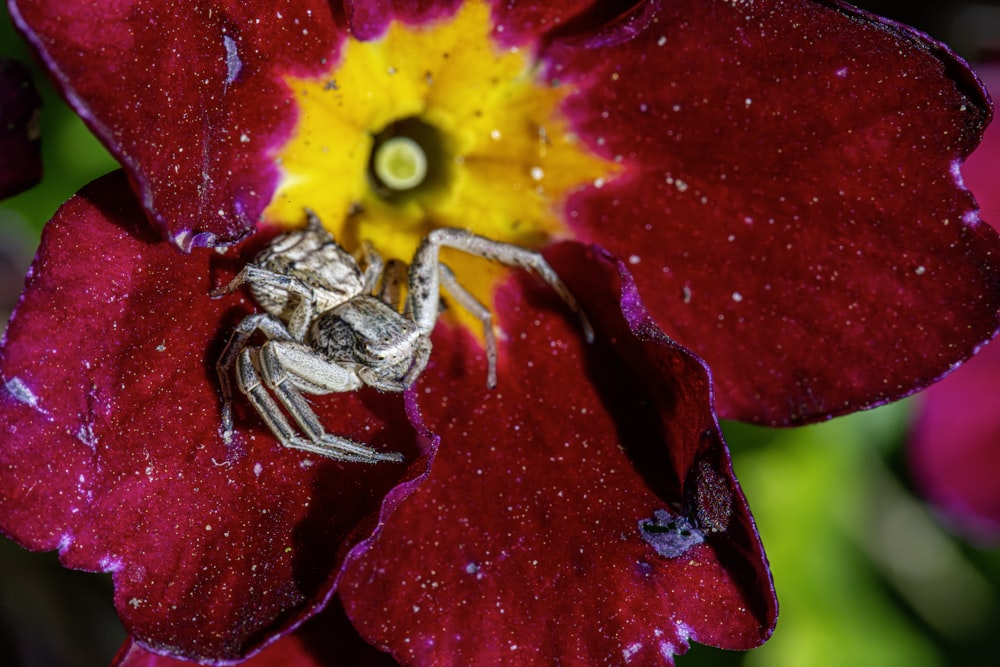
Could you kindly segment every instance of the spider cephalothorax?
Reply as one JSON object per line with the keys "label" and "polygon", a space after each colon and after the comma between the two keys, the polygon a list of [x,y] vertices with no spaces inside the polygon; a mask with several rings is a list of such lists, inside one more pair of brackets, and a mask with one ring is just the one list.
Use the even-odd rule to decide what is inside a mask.
{"label": "spider cephalothorax", "polygon": [[[371,463],[402,460],[400,453],[381,452],[355,441],[326,432],[303,395],[353,391],[367,385],[382,391],[402,391],[413,383],[426,366],[431,349],[430,335],[439,315],[440,288],[483,323],[489,387],[496,385],[496,349],[491,312],[462,287],[450,269],[439,261],[440,247],[449,247],[533,272],[552,287],[578,316],[588,341],[593,339],[592,329],[567,287],[539,253],[454,228],[436,228],[423,240],[409,266],[397,261],[384,262],[369,244],[363,245],[357,259],[338,245],[313,213],[308,212],[308,227],[279,236],[225,287],[212,292],[215,299],[247,283],[254,298],[265,312],[247,315],[235,330],[217,364],[223,398],[222,431],[224,439],[231,440],[233,425],[231,412],[232,390],[230,376],[235,363],[237,385],[282,444],[339,460]],[[267,339],[260,345],[249,344],[257,331]],[[402,283],[408,284],[405,302],[401,303]],[[296,431],[284,414],[289,414],[302,432]]]}

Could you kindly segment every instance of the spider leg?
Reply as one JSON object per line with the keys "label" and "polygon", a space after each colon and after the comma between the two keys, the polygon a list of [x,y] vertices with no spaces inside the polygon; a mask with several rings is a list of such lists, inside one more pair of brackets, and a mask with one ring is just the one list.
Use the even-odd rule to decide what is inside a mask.
{"label": "spider leg", "polygon": [[305,208],[304,211],[306,215],[307,223],[307,227],[310,231],[319,232],[324,234],[332,239],[332,235],[325,229],[319,216],[311,208]]}
{"label": "spider leg", "polygon": [[[393,259],[386,264],[382,273],[382,279],[377,298],[391,306],[394,310],[399,311],[403,287],[407,279],[407,267],[405,263],[399,260]],[[409,316],[408,312],[402,314]]]}
{"label": "spider leg", "polygon": [[226,285],[210,293],[210,298],[216,299],[234,291],[242,284],[249,283],[257,290],[267,293],[284,292],[298,297],[298,302],[288,318],[287,330],[295,340],[303,340],[315,308],[316,299],[315,290],[300,280],[291,276],[271,271],[255,264],[248,264]]}
{"label": "spider leg", "polygon": [[238,359],[237,365],[239,385],[268,427],[283,446],[306,451],[327,457],[348,462],[373,463],[382,460],[397,461],[403,458],[397,455],[384,454],[345,439],[329,436],[334,442],[323,441],[319,443],[303,438],[295,432],[291,425],[282,413],[278,405],[268,393],[256,366],[260,361],[260,356],[254,348],[246,348]]}
{"label": "spider leg", "polygon": [[258,351],[254,348],[246,347],[238,356],[236,365],[237,373],[237,383],[240,389],[246,396],[271,431],[283,445],[291,447],[292,440],[296,437],[296,433],[282,413],[277,404],[267,392],[257,368]]}
{"label": "spider leg", "polygon": [[306,437],[295,434],[281,441],[287,446],[312,452],[340,460],[371,463],[382,461],[402,461],[402,455],[396,452],[381,452],[347,438],[327,433],[300,390],[313,394],[352,391],[361,387],[362,383],[355,374],[341,366],[317,356],[310,348],[297,343],[285,341],[270,341],[262,346],[258,361],[264,384],[271,390],[302,430]]}
{"label": "spider leg", "polygon": [[245,283],[262,283],[269,284],[291,291],[293,288],[292,283],[300,283],[295,279],[289,276],[272,272],[254,263],[250,263],[245,266],[229,283],[210,292],[210,298],[217,299],[233,292]]}
{"label": "spider leg", "polygon": [[222,437],[225,442],[230,442],[233,430],[232,407],[233,395],[231,381],[232,368],[238,357],[247,348],[247,342],[255,332],[262,331],[269,339],[293,340],[282,322],[269,314],[252,314],[244,318],[232,333],[222,353],[216,363],[216,367],[222,395]]}
{"label": "spider leg", "polygon": [[441,285],[458,304],[481,321],[483,326],[484,344],[488,367],[487,387],[493,389],[497,383],[497,352],[495,336],[492,324],[493,313],[479,301],[459,283],[453,271],[445,264],[439,263],[438,267],[440,276]]}
{"label": "spider leg", "polygon": [[414,256],[410,271],[409,299],[414,319],[425,333],[429,333],[436,324],[440,285],[439,256],[441,247],[450,247],[509,266],[521,268],[534,273],[552,288],[577,316],[587,341],[592,343],[594,335],[592,326],[576,300],[558,275],[540,254],[515,245],[492,240],[461,229],[443,227],[431,231],[418,248]]}
{"label": "spider leg", "polygon": [[379,280],[383,273],[385,264],[381,256],[375,249],[372,243],[367,240],[363,240],[354,258],[356,262],[362,262],[364,266],[364,293],[369,294],[374,294]]}
{"label": "spider leg", "polygon": [[279,406],[266,390],[258,366],[261,356],[256,348],[246,347],[237,359],[237,380],[239,387],[260,415],[262,419],[283,446],[302,450],[343,461],[369,463],[381,460],[401,460],[373,450],[374,456],[363,446],[344,440],[333,446],[324,442],[319,444],[298,435],[283,414]]}

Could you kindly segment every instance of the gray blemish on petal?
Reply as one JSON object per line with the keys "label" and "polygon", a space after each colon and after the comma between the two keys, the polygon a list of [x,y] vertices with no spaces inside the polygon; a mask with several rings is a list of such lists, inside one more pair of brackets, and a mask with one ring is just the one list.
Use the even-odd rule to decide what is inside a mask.
{"label": "gray blemish on petal", "polygon": [[86,423],[81,425],[76,434],[76,438],[82,443],[92,450],[96,451],[96,447],[98,439],[94,432],[92,423]]}
{"label": "gray blemish on petal", "polygon": [[226,57],[227,71],[226,84],[232,84],[238,76],[242,68],[242,62],[239,56],[236,41],[229,35],[224,35],[223,40],[226,51]]}
{"label": "gray blemish on petal", "polygon": [[60,538],[57,547],[58,552],[61,554],[65,553],[69,549],[70,549],[74,542],[74,536],[68,533],[64,533]]}
{"label": "gray blemish on petal", "polygon": [[643,648],[643,644],[640,642],[634,642],[622,650],[623,657],[627,662],[632,660],[639,651]]}
{"label": "gray blemish on petal", "polygon": [[49,413],[40,407],[38,398],[24,382],[16,376],[4,382],[4,387],[8,394],[21,403],[28,406],[42,414],[47,415]]}
{"label": "gray blemish on petal", "polygon": [[104,556],[99,560],[98,564],[101,572],[108,573],[115,573],[123,570],[125,564],[121,558],[110,556]]}
{"label": "gray blemish on petal", "polygon": [[652,519],[639,520],[638,524],[640,533],[645,541],[660,555],[667,558],[675,558],[681,556],[693,547],[704,542],[705,538],[703,533],[686,517],[673,514],[666,510],[656,510]]}

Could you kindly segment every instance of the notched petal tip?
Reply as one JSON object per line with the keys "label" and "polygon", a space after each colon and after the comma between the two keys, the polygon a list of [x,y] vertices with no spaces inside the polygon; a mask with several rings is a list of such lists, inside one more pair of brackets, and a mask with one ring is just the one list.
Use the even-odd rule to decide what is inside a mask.
{"label": "notched petal tip", "polygon": [[945,77],[954,81],[965,99],[961,111],[967,115],[970,121],[967,134],[970,141],[969,152],[981,141],[983,132],[993,117],[994,110],[991,98],[983,82],[965,59],[957,53],[947,44],[918,29],[890,18],[884,17],[841,0],[820,0],[836,9],[846,16],[880,28],[895,35],[908,47],[930,54],[938,61]]}
{"label": "notched petal tip", "polygon": [[545,54],[551,68],[578,91],[564,104],[580,138],[621,159],[623,174],[602,186],[578,191],[566,205],[577,237],[595,240],[626,259],[659,326],[711,364],[721,416],[775,425],[816,421],[901,398],[931,383],[989,339],[998,327],[1000,250],[996,236],[976,223],[973,200],[956,179],[954,167],[976,146],[991,111],[981,86],[961,59],[926,36],[837,2],[763,0],[707,3],[692,1],[660,3],[654,27],[621,44],[592,50],[554,41]]}
{"label": "notched petal tip", "polygon": [[[917,397],[915,416],[908,443],[910,464],[917,484],[945,522],[956,532],[983,545],[996,546],[1000,541],[1000,494],[996,482],[1000,472],[1000,458],[996,444],[1000,439],[1000,419],[995,408],[1000,388],[1000,344],[994,341],[952,373]],[[1000,225],[1000,190],[997,179],[1000,172],[1000,128],[995,124],[988,128],[981,145],[969,158],[956,176],[977,197],[985,222]],[[983,65],[978,72],[994,92],[1000,89],[1000,65]]]}

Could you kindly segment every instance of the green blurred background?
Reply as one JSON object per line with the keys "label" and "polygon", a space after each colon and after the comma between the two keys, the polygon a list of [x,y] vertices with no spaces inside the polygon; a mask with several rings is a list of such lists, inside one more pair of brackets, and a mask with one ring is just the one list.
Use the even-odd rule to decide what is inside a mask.
{"label": "green blurred background", "polygon": [[[750,667],[882,667],[991,666],[1000,663],[1000,550],[970,545],[947,533],[913,492],[906,468],[903,447],[912,400],[812,427],[776,431],[730,423],[724,425],[738,475],[753,508],[771,563],[782,611],[775,635],[763,648],[748,653],[728,652],[694,645],[688,655],[678,658],[680,667],[742,665]],[[51,667],[102,667],[108,664],[125,636],[112,608],[110,577],[64,570],[54,554],[29,554],[0,537],[0,665]],[[117,167],[115,163],[35,69],[45,103],[42,122],[46,175],[41,185],[0,205],[3,294],[17,294],[42,225],[63,201],[92,179]],[[992,4],[894,1],[859,3],[867,8],[915,26],[948,43],[972,62],[1000,56],[1000,8]],[[17,57],[26,62],[32,60],[4,10],[0,17],[0,55]],[[13,306],[11,295],[0,309]]]}

